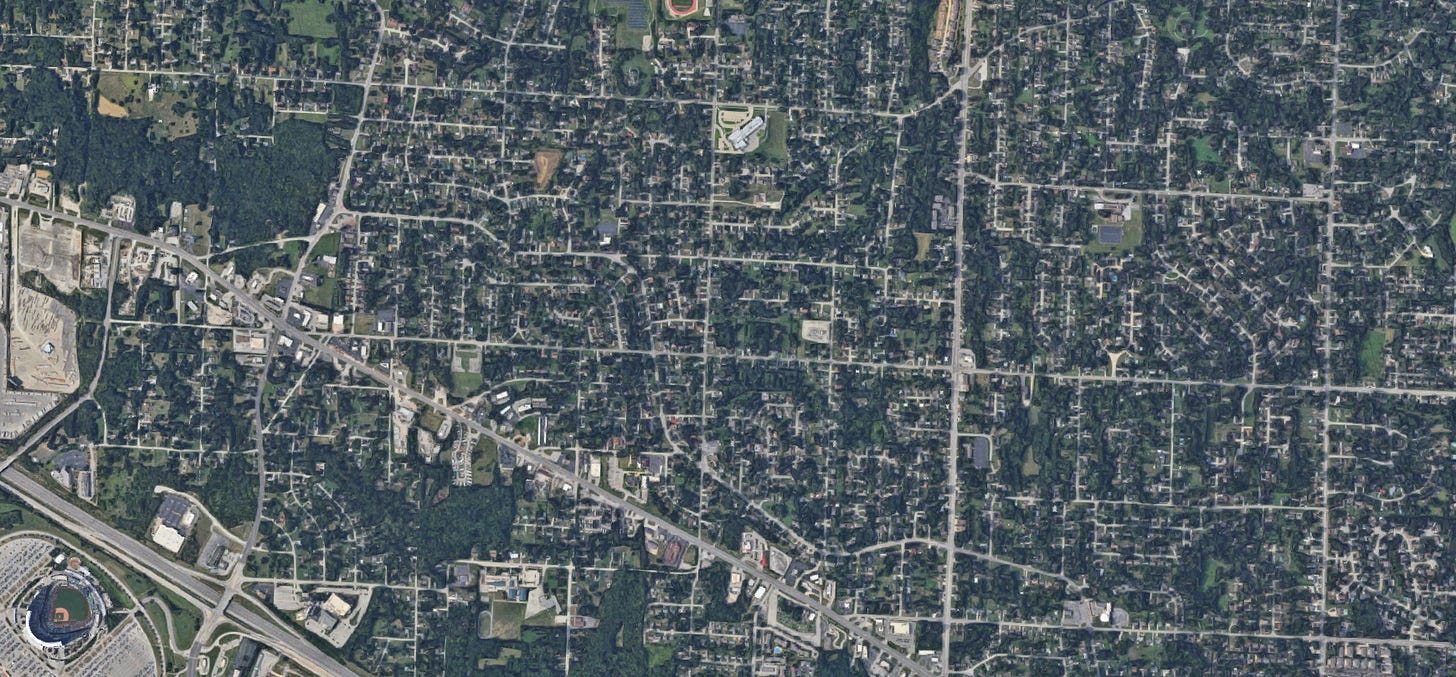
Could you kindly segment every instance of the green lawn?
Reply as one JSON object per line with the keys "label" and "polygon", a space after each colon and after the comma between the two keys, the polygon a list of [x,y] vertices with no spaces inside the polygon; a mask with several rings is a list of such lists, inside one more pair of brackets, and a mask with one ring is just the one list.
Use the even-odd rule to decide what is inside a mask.
{"label": "green lawn", "polygon": [[1206,558],[1203,562],[1203,577],[1201,586],[1204,591],[1209,591],[1215,586],[1220,584],[1220,578],[1221,572],[1228,569],[1228,565],[1219,560],[1211,558]]}
{"label": "green lawn", "polygon": [[493,483],[499,462],[498,445],[494,439],[482,436],[477,444],[475,456],[472,465],[472,474],[474,483],[483,486],[487,486]]}
{"label": "green lawn", "polygon": [[1388,330],[1383,328],[1375,328],[1366,332],[1362,340],[1358,358],[1362,377],[1378,379],[1384,375],[1384,354],[1386,343],[1390,338]]}
{"label": "green lawn", "polygon": [[1205,136],[1201,136],[1191,140],[1197,163],[1217,164],[1221,161],[1218,155],[1213,149],[1209,137]]}
{"label": "green lawn", "polygon": [[310,305],[317,307],[331,310],[335,308],[335,301],[338,295],[339,283],[336,278],[324,278],[317,287],[305,290],[304,301]]}
{"label": "green lawn", "polygon": [[671,665],[675,649],[675,645],[671,644],[648,644],[646,647],[648,654],[648,664],[649,668],[653,668]]}
{"label": "green lawn", "polygon": [[300,0],[284,3],[283,7],[289,18],[287,30],[290,35],[323,39],[336,37],[335,26],[327,20],[335,7],[333,3],[323,0]]}
{"label": "green lawn", "polygon": [[323,112],[290,112],[279,116],[279,120],[288,119],[295,119],[320,124],[328,123],[328,114]]}
{"label": "green lawn", "polygon": [[420,422],[421,427],[433,433],[437,431],[443,423],[445,418],[436,408],[427,408],[421,413]]}
{"label": "green lawn", "polygon": [[[173,622],[171,632],[178,647],[189,647],[193,642],[201,625],[201,614],[195,607],[182,600],[169,591],[160,588],[156,594],[169,608]],[[161,622],[162,618],[156,618],[156,622]]]}
{"label": "green lawn", "polygon": [[770,111],[767,116],[767,124],[766,135],[757,151],[770,159],[782,161],[787,159],[788,155],[786,146],[787,136],[787,124],[786,115],[781,111]]}
{"label": "green lawn", "polygon": [[485,382],[482,374],[474,372],[451,372],[451,395],[460,398],[468,397],[478,392]]}
{"label": "green lawn", "polygon": [[337,255],[340,249],[341,234],[337,233],[329,233],[319,238],[313,249],[313,255],[318,256],[330,256]]}
{"label": "green lawn", "polygon": [[1134,251],[1142,242],[1144,230],[1141,207],[1134,209],[1132,218],[1119,224],[1108,224],[1112,225],[1120,225],[1123,229],[1123,237],[1121,243],[1117,245],[1104,244],[1099,241],[1096,232],[1092,234],[1090,243],[1084,245],[1083,252],[1090,254],[1125,253]]}
{"label": "green lawn", "polygon": [[525,603],[500,600],[494,600],[491,606],[491,634],[494,639],[517,640],[521,638],[521,629],[525,616]]}

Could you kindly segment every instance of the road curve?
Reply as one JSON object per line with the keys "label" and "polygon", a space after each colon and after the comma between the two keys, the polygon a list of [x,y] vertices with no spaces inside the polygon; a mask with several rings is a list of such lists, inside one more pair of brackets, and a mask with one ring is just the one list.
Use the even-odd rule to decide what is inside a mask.
{"label": "road curve", "polygon": [[[0,473],[0,484],[30,505],[35,510],[75,532],[84,540],[112,554],[125,564],[148,574],[152,580],[202,609],[214,607],[222,596],[221,589],[195,572],[163,556],[79,508],[12,466]],[[351,675],[356,674],[289,628],[276,623],[241,605],[229,605],[227,614],[235,623],[258,636],[305,669],[320,675]]]}
{"label": "road curve", "polygon": [[[570,482],[582,492],[606,504],[662,525],[662,529],[698,547],[703,552],[728,562],[736,563],[749,575],[775,590],[782,596],[839,624],[852,636],[893,659],[910,672],[921,677],[931,677],[936,673],[917,662],[882,638],[801,591],[766,573],[744,564],[737,556],[690,531],[656,516],[576,474],[549,457],[521,447],[493,430],[454,410],[307,332],[289,324],[258,300],[216,273],[196,256],[176,245],[129,230],[114,227],[72,214],[38,207],[20,200],[0,198],[0,203],[68,220],[100,232],[146,244],[174,256],[193,267],[213,284],[233,294],[239,303],[270,324],[273,331],[286,335],[341,364],[346,364],[363,374],[438,411],[470,429],[487,436],[553,475]],[[286,635],[306,645],[298,647],[299,652],[310,650],[318,657],[338,665],[311,644],[290,633]],[[350,674],[339,665],[337,670],[326,671],[322,674]],[[190,578],[195,575],[173,563],[167,562]],[[217,600],[222,592],[214,592],[206,599]],[[6,478],[7,472],[0,473],[0,478]]]}

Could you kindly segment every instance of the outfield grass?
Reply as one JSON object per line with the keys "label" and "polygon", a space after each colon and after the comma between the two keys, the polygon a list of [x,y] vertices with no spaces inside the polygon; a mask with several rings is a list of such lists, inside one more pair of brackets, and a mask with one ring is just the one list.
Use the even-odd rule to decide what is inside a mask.
{"label": "outfield grass", "polygon": [[56,593],[54,607],[58,610],[63,610],[66,614],[66,618],[70,621],[79,621],[90,617],[90,608],[83,593],[76,589],[68,587],[60,587]]}

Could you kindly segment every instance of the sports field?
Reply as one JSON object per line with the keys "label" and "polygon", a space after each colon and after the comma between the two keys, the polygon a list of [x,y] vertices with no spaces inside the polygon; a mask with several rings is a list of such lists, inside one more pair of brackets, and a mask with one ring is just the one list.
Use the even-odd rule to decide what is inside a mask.
{"label": "sports field", "polygon": [[699,11],[699,0],[664,0],[663,5],[669,15],[675,18],[683,18],[691,16]]}
{"label": "sports field", "polygon": [[60,623],[74,623],[89,620],[90,610],[85,595],[82,591],[66,586],[61,586],[56,589],[53,606],[53,622]]}

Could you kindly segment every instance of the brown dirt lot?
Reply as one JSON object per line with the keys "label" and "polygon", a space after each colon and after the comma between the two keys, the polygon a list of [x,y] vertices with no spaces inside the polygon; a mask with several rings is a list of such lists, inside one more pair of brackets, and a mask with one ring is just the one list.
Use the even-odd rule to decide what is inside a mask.
{"label": "brown dirt lot", "polygon": [[128,117],[128,110],[103,96],[98,96],[97,112],[101,115],[111,117],[123,118]]}
{"label": "brown dirt lot", "polygon": [[562,152],[558,150],[542,150],[535,153],[533,163],[536,179],[536,186],[538,190],[543,189],[549,184],[557,170],[563,156]]}
{"label": "brown dirt lot", "polygon": [[931,39],[932,43],[941,41],[945,39],[947,34],[952,28],[955,10],[951,4],[956,0],[941,0],[938,6],[931,35]]}

